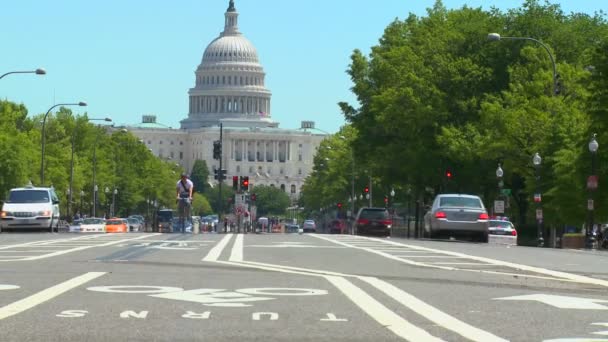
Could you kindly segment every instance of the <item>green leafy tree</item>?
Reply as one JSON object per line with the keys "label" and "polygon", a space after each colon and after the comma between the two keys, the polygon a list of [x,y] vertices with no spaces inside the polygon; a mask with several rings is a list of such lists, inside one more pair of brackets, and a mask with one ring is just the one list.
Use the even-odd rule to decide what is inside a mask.
{"label": "green leafy tree", "polygon": [[286,192],[278,188],[269,186],[261,185],[254,188],[252,192],[256,194],[257,217],[272,215],[283,215],[288,207],[290,206],[291,200]]}
{"label": "green leafy tree", "polygon": [[[219,192],[219,186],[215,185],[213,188],[209,187],[206,190],[204,194],[208,200],[214,213],[219,213],[219,204],[218,200]],[[224,184],[222,188],[222,199],[221,197],[223,212],[229,212],[230,204],[234,196],[234,192],[232,188],[227,186]]]}
{"label": "green leafy tree", "polygon": [[208,215],[213,213],[213,211],[209,202],[206,197],[199,193],[195,193],[193,197],[192,210],[193,215],[201,216]]}
{"label": "green leafy tree", "polygon": [[194,163],[190,177],[195,186],[195,189],[197,192],[204,193],[208,187],[209,170],[205,160],[200,160],[196,159]]}

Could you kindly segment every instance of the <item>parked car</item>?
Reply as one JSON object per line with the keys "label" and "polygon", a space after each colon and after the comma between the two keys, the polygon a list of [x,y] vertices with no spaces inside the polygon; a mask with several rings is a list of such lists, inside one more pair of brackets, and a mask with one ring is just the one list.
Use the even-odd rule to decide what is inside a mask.
{"label": "parked car", "polygon": [[105,220],[101,218],[86,218],[84,219],[83,219],[80,225],[80,232],[89,232],[104,233],[106,230],[105,225],[106,227]]}
{"label": "parked car", "polygon": [[478,238],[481,242],[488,242],[489,226],[489,217],[481,199],[477,196],[473,195],[459,194],[440,194],[434,199],[433,204],[426,213],[424,219],[424,230],[426,235],[432,238],[436,238],[445,233],[449,233],[454,235],[461,234],[471,235]]}
{"label": "parked car", "polygon": [[69,225],[68,230],[70,232],[79,233],[81,230],[81,224],[83,220],[81,219],[76,219]]}
{"label": "parked car", "polygon": [[489,222],[489,226],[488,230],[489,234],[494,235],[502,235],[517,236],[517,231],[513,223],[507,220],[503,219],[490,219]]}
{"label": "parked car", "polygon": [[295,224],[285,224],[285,233],[299,233],[300,227],[299,225]]}
{"label": "parked car", "polygon": [[316,233],[316,225],[314,220],[305,220],[302,226],[304,234],[305,233],[309,232]]}
{"label": "parked car", "polygon": [[129,227],[129,231],[133,232],[137,232],[145,230],[144,229],[143,224],[138,218],[132,217],[130,217],[127,219]]}
{"label": "parked car", "polygon": [[113,219],[108,219],[106,222],[106,232],[109,233],[127,233],[129,228],[128,227],[128,222],[126,219],[116,218],[111,218]]}
{"label": "parked car", "polygon": [[360,209],[357,215],[355,227],[355,231],[357,235],[376,235],[389,236],[392,228],[392,219],[391,221],[388,209],[382,208],[365,207]]}
{"label": "parked car", "polygon": [[58,232],[60,221],[60,211],[59,200],[53,188],[35,187],[30,184],[25,187],[11,189],[8,197],[4,203],[0,215],[0,231],[6,229],[24,228],[33,229],[47,229],[52,232],[55,228]]}

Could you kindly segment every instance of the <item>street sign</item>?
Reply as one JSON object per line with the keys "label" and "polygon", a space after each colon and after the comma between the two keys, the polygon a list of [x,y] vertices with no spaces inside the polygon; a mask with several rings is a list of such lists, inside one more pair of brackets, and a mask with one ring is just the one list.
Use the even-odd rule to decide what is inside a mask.
{"label": "street sign", "polygon": [[510,196],[512,192],[512,190],[510,189],[501,189],[501,194],[506,196]]}
{"label": "street sign", "polygon": [[534,202],[539,203],[542,201],[542,198],[540,193],[538,193],[534,195]]}
{"label": "street sign", "polygon": [[505,213],[504,212],[505,204],[504,204],[505,202],[501,200],[496,200],[494,203],[494,213],[501,214]]}
{"label": "street sign", "polygon": [[594,210],[594,200],[592,199],[588,199],[587,207],[589,211]]}
{"label": "street sign", "polygon": [[537,209],[536,212],[536,219],[538,220],[542,220],[543,218],[543,210],[541,209]]}
{"label": "street sign", "polygon": [[592,175],[588,177],[587,182],[587,189],[590,190],[596,190],[598,187],[598,182],[599,180],[597,175]]}

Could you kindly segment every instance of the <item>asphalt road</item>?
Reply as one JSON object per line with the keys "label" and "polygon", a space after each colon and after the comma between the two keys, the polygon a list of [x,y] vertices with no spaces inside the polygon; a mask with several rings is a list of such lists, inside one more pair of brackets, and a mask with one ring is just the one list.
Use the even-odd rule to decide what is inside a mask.
{"label": "asphalt road", "polygon": [[37,234],[1,233],[0,238],[0,341],[365,341],[608,341],[608,253],[543,249],[457,242],[367,238],[345,235],[320,235],[122,234]]}

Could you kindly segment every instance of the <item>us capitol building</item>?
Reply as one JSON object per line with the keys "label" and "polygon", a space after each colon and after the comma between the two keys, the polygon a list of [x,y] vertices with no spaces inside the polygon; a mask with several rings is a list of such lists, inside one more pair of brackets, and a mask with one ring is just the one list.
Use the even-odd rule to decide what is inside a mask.
{"label": "us capitol building", "polygon": [[[252,186],[267,185],[281,188],[294,198],[298,197],[305,178],[311,172],[315,153],[320,143],[326,136],[305,130],[281,129],[278,122],[271,120],[271,91],[265,87],[265,73],[253,44],[240,33],[238,27],[238,14],[233,0],[231,0],[225,16],[225,26],[219,37],[212,41],[204,52],[202,61],[195,72],[195,86],[189,90],[189,116],[180,122],[182,129],[171,129],[156,122],[156,116],[144,115],[141,124],[127,128],[135,135],[139,137],[154,154],[163,159],[169,159],[181,165],[187,170],[191,170],[196,159],[205,160],[210,170],[210,182],[214,182],[213,170],[219,168],[219,161],[213,159],[213,141],[220,139],[219,124],[223,124],[222,168],[227,170],[227,181],[232,183],[232,176],[249,176]],[[315,124],[310,122],[303,122],[303,126]]]}

